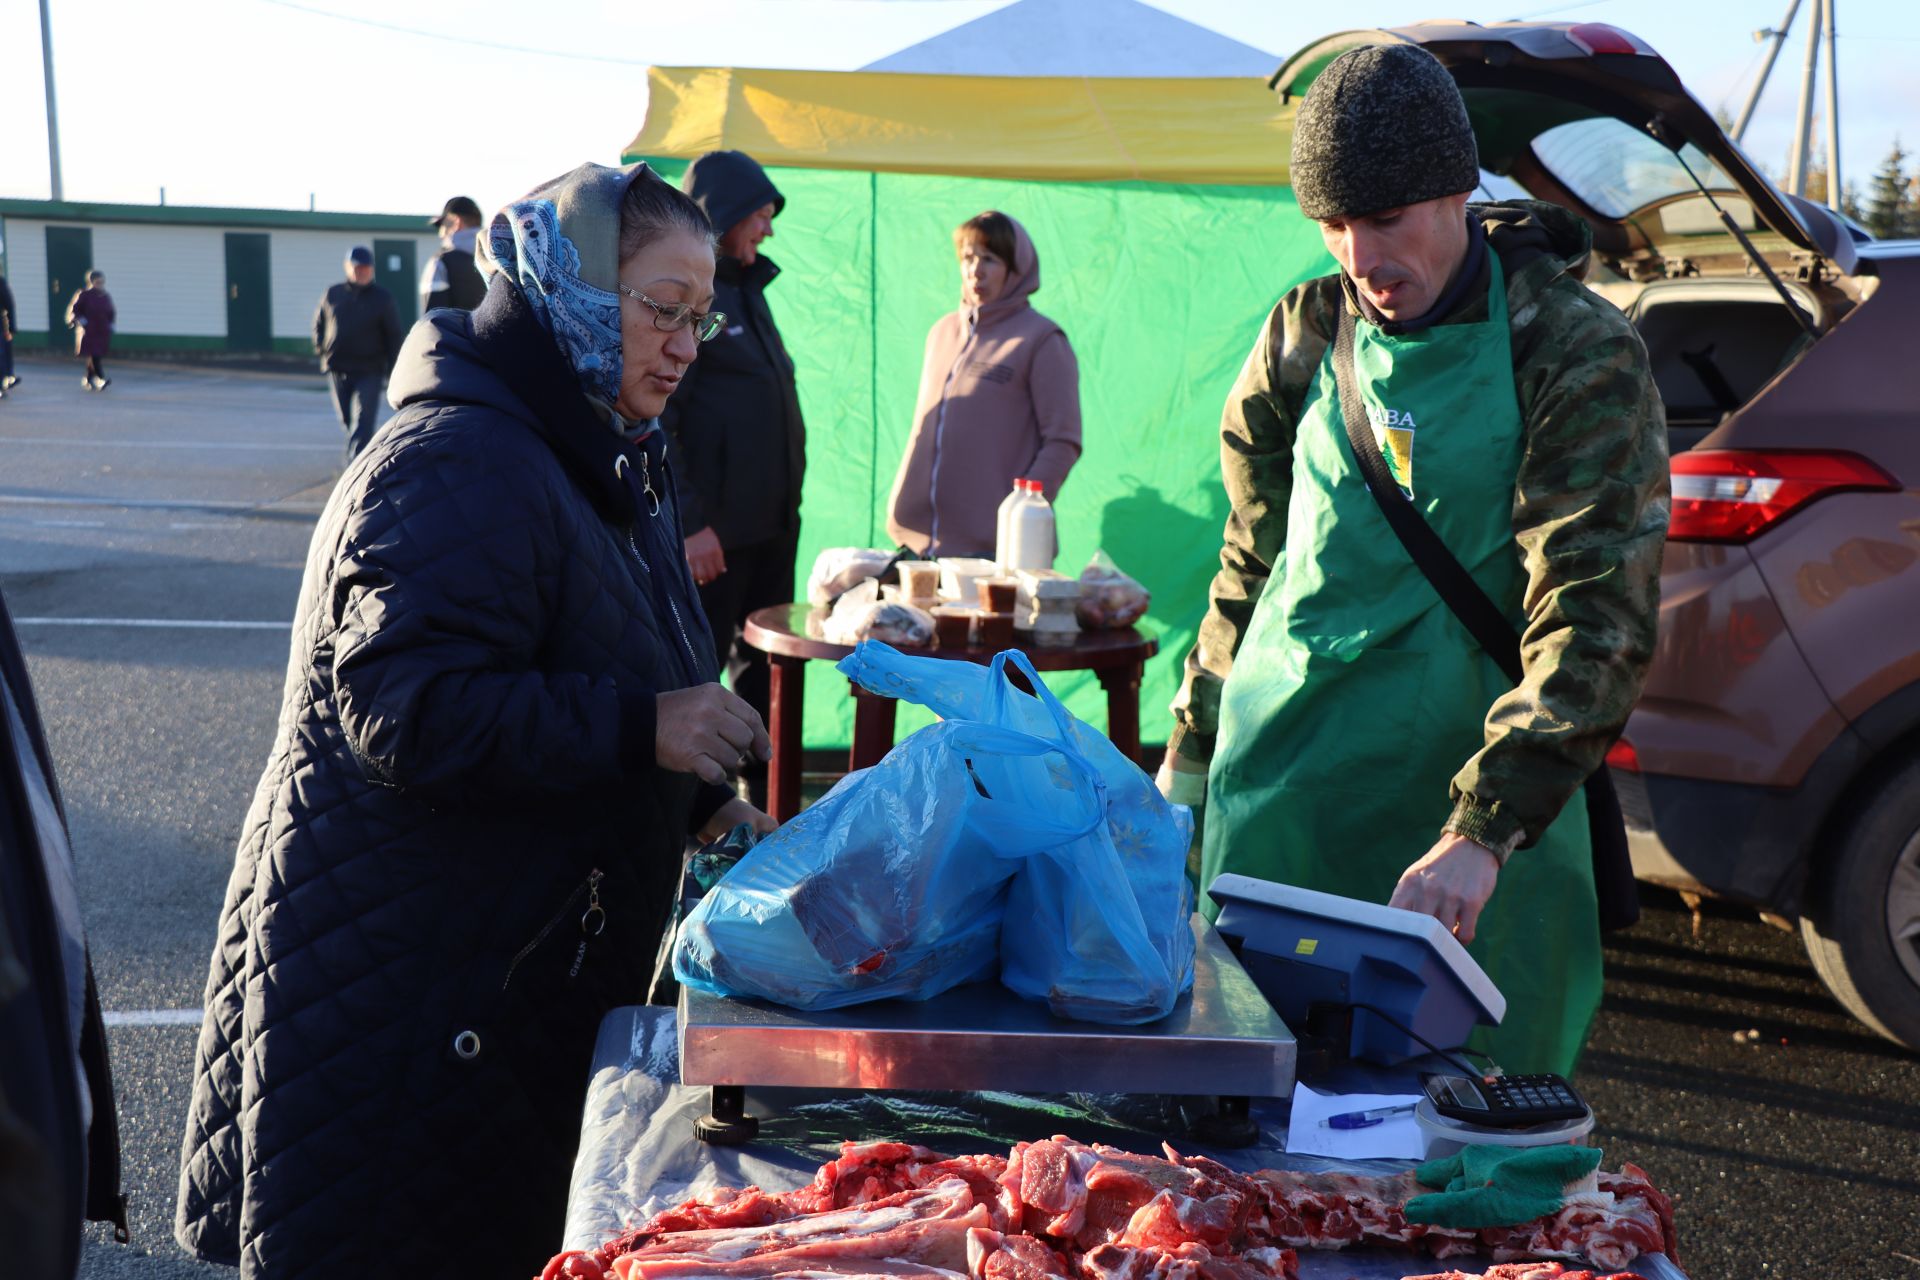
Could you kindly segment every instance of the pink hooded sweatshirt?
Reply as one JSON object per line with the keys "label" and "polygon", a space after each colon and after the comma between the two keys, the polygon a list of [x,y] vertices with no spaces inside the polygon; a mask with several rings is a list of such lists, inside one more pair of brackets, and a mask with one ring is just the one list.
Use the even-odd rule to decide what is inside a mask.
{"label": "pink hooded sweatshirt", "polygon": [[1037,479],[1052,502],[1082,449],[1077,363],[1064,331],[1029,304],[1040,282],[1037,254],[1025,229],[1015,221],[1016,252],[1002,296],[975,311],[965,307],[940,319],[929,332],[913,429],[891,492],[887,527],[891,538],[923,555],[993,556],[997,508],[1019,477]]}

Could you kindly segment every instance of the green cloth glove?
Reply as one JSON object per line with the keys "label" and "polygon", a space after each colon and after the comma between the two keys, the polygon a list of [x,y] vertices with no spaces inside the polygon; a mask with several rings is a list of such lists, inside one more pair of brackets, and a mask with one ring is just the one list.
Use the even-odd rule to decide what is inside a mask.
{"label": "green cloth glove", "polygon": [[1517,1225],[1557,1213],[1571,1193],[1591,1188],[1591,1179],[1603,1156],[1598,1148],[1562,1144],[1537,1147],[1470,1145],[1456,1155],[1423,1163],[1414,1172],[1419,1184],[1444,1190],[1410,1199],[1403,1209],[1408,1222],[1467,1229]]}

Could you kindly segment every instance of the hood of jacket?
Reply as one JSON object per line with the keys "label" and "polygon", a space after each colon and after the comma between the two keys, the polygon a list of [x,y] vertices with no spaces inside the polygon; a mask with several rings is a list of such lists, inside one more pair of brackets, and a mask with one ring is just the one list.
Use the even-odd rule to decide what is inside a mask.
{"label": "hood of jacket", "polygon": [[494,215],[479,263],[486,276],[505,275],[522,296],[537,324],[548,333],[588,398],[617,432],[624,426],[614,409],[620,394],[622,360],[620,296],[617,292],[621,202],[633,181],[663,181],[643,164],[618,168],[587,163],[540,186]]}
{"label": "hood of jacket", "polygon": [[1036,249],[1027,231],[1018,220],[1008,216],[1015,238],[1014,262],[1010,264],[1008,277],[1000,296],[976,310],[970,310],[962,302],[962,310],[980,326],[989,326],[998,320],[1029,308],[1031,296],[1040,288],[1040,268]]}
{"label": "hood of jacket", "polygon": [[1542,257],[1556,259],[1558,270],[1584,278],[1591,264],[1592,232],[1586,221],[1560,206],[1541,201],[1517,200],[1469,204],[1469,213],[1484,225],[1489,246],[1499,255],[1509,275]]}
{"label": "hood of jacket", "polygon": [[785,200],[761,165],[743,152],[724,150],[709,152],[693,161],[684,174],[681,188],[707,215],[717,234],[722,235],[761,206],[772,202],[776,218],[784,207]]}
{"label": "hood of jacket", "polygon": [[635,444],[607,428],[551,336],[543,329],[525,295],[503,275],[496,274],[480,307],[473,312],[435,310],[412,328],[389,379],[389,399],[397,411],[425,402],[480,405],[515,418],[544,438],[604,519],[624,528],[634,522],[639,506],[629,478],[640,453],[657,473],[663,466],[665,441],[657,430]]}

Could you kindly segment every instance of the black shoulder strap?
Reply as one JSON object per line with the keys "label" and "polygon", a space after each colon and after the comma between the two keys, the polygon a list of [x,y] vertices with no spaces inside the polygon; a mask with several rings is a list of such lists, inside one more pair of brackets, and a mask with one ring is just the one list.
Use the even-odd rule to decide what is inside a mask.
{"label": "black shoulder strap", "polygon": [[[1516,685],[1523,679],[1519,633],[1407,499],[1389,471],[1367,417],[1354,366],[1354,319],[1343,298],[1334,347],[1336,381],[1348,439],[1368,488],[1404,548],[1452,612]],[[1619,802],[1608,768],[1601,766],[1585,782],[1599,927],[1608,932],[1629,927],[1640,917],[1637,890]]]}
{"label": "black shoulder strap", "polygon": [[1334,344],[1334,371],[1347,437],[1368,489],[1406,551],[1459,621],[1516,685],[1523,678],[1519,634],[1508,619],[1405,496],[1393,477],[1374,435],[1359,388],[1354,363],[1355,318],[1344,296],[1339,304],[1339,318]]}

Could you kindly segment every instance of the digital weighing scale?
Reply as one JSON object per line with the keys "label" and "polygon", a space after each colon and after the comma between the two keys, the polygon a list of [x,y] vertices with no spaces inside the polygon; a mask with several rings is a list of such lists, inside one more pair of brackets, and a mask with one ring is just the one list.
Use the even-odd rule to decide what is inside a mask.
{"label": "digital weighing scale", "polygon": [[743,1112],[746,1086],[911,1091],[1100,1092],[1218,1097],[1217,1122],[1226,1129],[1245,1128],[1248,1097],[1289,1097],[1293,1086],[1296,1054],[1293,1035],[1213,928],[1195,915],[1195,982],[1166,1018],[1136,1027],[1068,1021],[992,982],[968,984],[924,1001],[888,1000],[833,1010],[802,1011],[757,1000],[722,997],[683,987],[678,1008],[681,1083],[712,1086],[712,1112],[696,1129],[706,1141],[749,1142],[758,1126]]}

